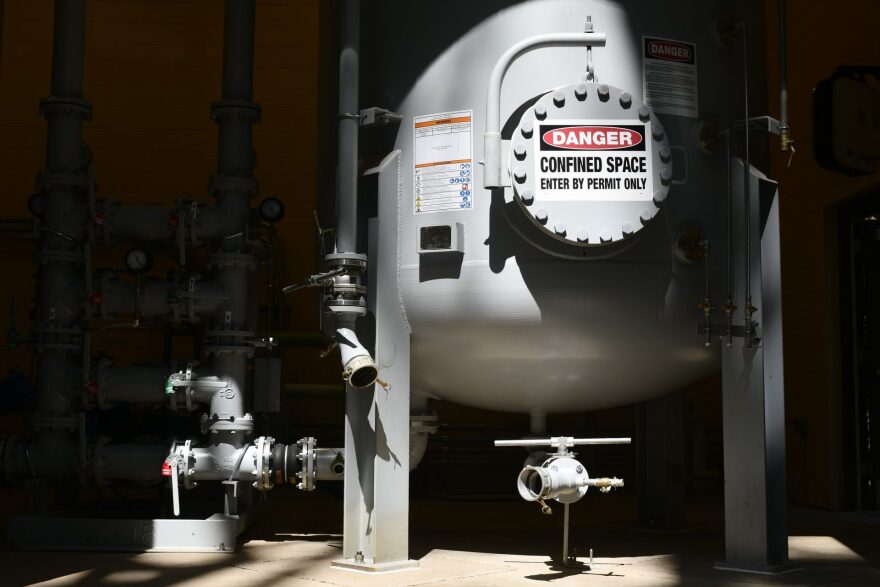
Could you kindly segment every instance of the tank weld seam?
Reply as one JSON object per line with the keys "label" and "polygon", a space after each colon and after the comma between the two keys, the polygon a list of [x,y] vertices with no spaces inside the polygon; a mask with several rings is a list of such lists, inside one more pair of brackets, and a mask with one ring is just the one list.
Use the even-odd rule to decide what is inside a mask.
{"label": "tank weld seam", "polygon": [[395,289],[403,325],[408,335],[412,335],[412,329],[408,318],[404,301],[400,285],[401,281],[402,254],[401,237],[403,229],[403,197],[402,168],[401,159],[402,151],[398,149],[394,151],[395,155],[395,161],[397,172],[397,213],[396,217],[397,221],[396,231],[397,235],[396,244],[396,280]]}

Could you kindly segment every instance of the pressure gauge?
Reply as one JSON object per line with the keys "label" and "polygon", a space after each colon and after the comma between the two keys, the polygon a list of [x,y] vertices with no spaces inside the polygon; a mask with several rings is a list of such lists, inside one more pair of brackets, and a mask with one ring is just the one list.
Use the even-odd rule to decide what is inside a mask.
{"label": "pressure gauge", "polygon": [[137,248],[133,248],[126,253],[125,260],[126,267],[131,272],[136,274],[146,272],[152,267],[153,261],[152,256],[145,250]]}
{"label": "pressure gauge", "polygon": [[259,214],[263,221],[270,223],[277,223],[284,217],[285,211],[284,205],[278,198],[270,197],[265,199],[260,203],[259,210]]}

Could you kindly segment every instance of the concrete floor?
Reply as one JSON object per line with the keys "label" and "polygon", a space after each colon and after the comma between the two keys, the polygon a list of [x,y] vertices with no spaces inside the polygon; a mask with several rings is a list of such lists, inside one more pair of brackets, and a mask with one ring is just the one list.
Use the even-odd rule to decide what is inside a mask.
{"label": "concrete floor", "polygon": [[[684,532],[668,533],[644,531],[619,523],[584,521],[583,513],[598,512],[594,506],[584,506],[581,517],[573,517],[572,543],[581,555],[594,548],[595,563],[590,571],[559,570],[550,559],[560,549],[559,516],[541,516],[531,504],[512,502],[488,503],[413,502],[412,555],[420,560],[421,569],[378,575],[372,575],[330,568],[329,562],[341,555],[341,536],[330,532],[295,534],[271,527],[264,517],[263,525],[248,531],[238,552],[233,555],[204,554],[38,553],[0,552],[0,585],[89,586],[93,585],[186,586],[313,586],[317,585],[402,587],[412,585],[477,586],[482,587],[532,585],[542,581],[560,585],[787,585],[880,586],[880,515],[792,510],[790,526],[790,556],[799,568],[784,574],[772,576],[715,571],[712,564],[723,556],[723,538],[716,514],[697,515]],[[321,516],[322,501],[311,508],[312,523]]]}

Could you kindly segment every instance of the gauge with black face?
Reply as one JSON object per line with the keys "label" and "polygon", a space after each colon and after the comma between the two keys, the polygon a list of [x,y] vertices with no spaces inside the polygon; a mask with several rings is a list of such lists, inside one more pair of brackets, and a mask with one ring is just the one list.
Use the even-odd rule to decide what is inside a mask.
{"label": "gauge with black face", "polygon": [[125,254],[125,263],[128,270],[132,273],[138,274],[146,272],[151,269],[153,262],[152,254],[140,248],[132,248]]}
{"label": "gauge with black face", "polygon": [[270,223],[277,223],[284,217],[285,211],[284,205],[278,198],[270,197],[265,199],[260,203],[259,210],[259,214],[263,221]]}

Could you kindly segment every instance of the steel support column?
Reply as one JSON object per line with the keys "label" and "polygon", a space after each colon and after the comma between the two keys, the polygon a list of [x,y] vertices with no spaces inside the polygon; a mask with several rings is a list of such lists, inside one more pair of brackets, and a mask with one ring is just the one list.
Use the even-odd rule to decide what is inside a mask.
{"label": "steel support column", "polygon": [[[734,205],[734,223],[738,253],[745,248],[745,226],[750,225],[752,302],[756,308],[754,315],[759,340],[749,348],[739,339],[734,339],[732,348],[722,347],[724,472],[725,476],[725,559],[718,568],[757,572],[773,572],[785,569],[788,562],[782,324],[778,193],[776,184],[752,168],[750,175],[750,223],[745,223],[744,169],[742,161],[734,160],[732,166]],[[743,323],[745,256],[736,254],[736,298],[738,307],[733,323]]]}
{"label": "steel support column", "polygon": [[399,300],[397,273],[399,226],[399,151],[394,151],[375,168],[366,173],[379,175],[379,215],[370,225],[370,266],[375,267],[368,297],[375,320],[375,357],[380,370],[380,377],[391,386],[387,391],[377,385],[371,390],[346,387],[345,474],[343,560],[333,562],[334,566],[365,571],[387,571],[418,567],[418,562],[409,560],[408,549],[410,360],[409,331]]}

